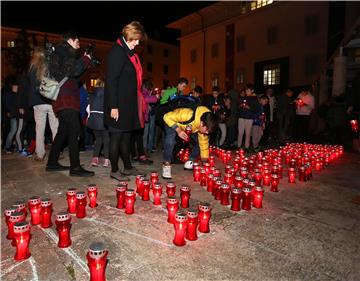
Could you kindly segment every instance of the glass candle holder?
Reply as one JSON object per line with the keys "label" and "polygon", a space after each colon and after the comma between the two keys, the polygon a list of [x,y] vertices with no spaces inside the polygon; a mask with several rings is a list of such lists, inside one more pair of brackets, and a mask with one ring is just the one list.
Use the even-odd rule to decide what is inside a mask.
{"label": "glass candle holder", "polygon": [[198,238],[197,234],[198,222],[198,211],[195,209],[191,208],[187,210],[187,216],[188,222],[186,234],[186,239],[190,241],[196,241]]}
{"label": "glass candle holder", "polygon": [[81,191],[80,191],[76,193],[76,217],[78,218],[82,218],[86,217],[86,207],[87,201],[85,192]]}
{"label": "glass candle holder", "polygon": [[53,211],[53,205],[51,199],[47,198],[43,198],[45,199],[41,199],[41,217],[42,215],[41,222],[41,227],[44,228],[48,228],[52,226],[52,219],[51,219]]}
{"label": "glass candle holder", "polygon": [[29,249],[29,245],[31,237],[30,230],[30,226],[28,222],[22,221],[24,222],[16,222],[14,225],[14,239],[16,246],[16,252],[14,258],[17,261],[19,261],[27,259],[31,256]]}
{"label": "glass candle holder", "polygon": [[278,173],[280,180],[283,176],[283,166],[280,164],[278,164]]}
{"label": "glass candle holder", "polygon": [[134,212],[134,206],[136,198],[136,195],[135,190],[131,189],[129,189],[125,191],[125,213],[128,214],[133,214]]}
{"label": "glass candle holder", "polygon": [[140,197],[144,196],[143,195],[143,182],[146,178],[144,176],[140,176],[139,180],[138,178],[138,183],[136,185],[137,189],[136,187],[136,190]]}
{"label": "glass candle holder", "polygon": [[189,202],[191,189],[190,187],[186,185],[182,185],[180,189],[181,205],[182,208],[188,208],[189,206]]}
{"label": "glass candle holder", "polygon": [[18,222],[22,222],[25,221],[25,216],[23,212],[18,212],[16,211],[11,213],[9,218],[8,225],[8,233],[6,237],[8,240],[12,240],[12,245],[15,246],[14,235],[14,224]]}
{"label": "glass candle holder", "polygon": [[136,191],[141,197],[141,188],[142,178],[145,177],[141,174],[137,174],[139,175],[136,175],[135,182],[137,189],[136,187]]}
{"label": "glass candle holder", "polygon": [[152,173],[151,171],[150,178],[151,184],[151,188],[153,187],[155,183],[157,183],[159,179],[158,172],[154,171]]}
{"label": "glass candle holder", "polygon": [[302,166],[298,168],[299,181],[303,181],[302,182],[306,181],[305,167],[303,166]]}
{"label": "glass candle holder", "polygon": [[249,179],[245,178],[246,179],[243,179],[242,183],[243,181],[243,188],[248,186],[249,182],[250,182]]}
{"label": "glass candle holder", "polygon": [[262,173],[260,172],[255,172],[254,175],[255,184],[257,185],[261,185],[262,179]]}
{"label": "glass candle holder", "polygon": [[149,201],[150,199],[149,192],[150,194],[150,182],[151,181],[144,179],[142,183],[143,189],[142,200],[145,201]]}
{"label": "glass candle holder", "polygon": [[231,173],[225,173],[224,178],[224,182],[227,184],[231,186],[233,183],[233,177]]}
{"label": "glass candle holder", "polygon": [[76,213],[76,188],[69,188],[66,193],[68,206],[67,211],[74,214]]}
{"label": "glass candle holder", "polygon": [[350,121],[351,129],[354,133],[357,133],[359,131],[359,127],[358,120],[354,119]]}
{"label": "glass candle holder", "polygon": [[230,185],[226,183],[223,183],[221,186],[221,205],[230,205],[229,199],[230,191]]}
{"label": "glass candle holder", "polygon": [[242,188],[243,186],[243,178],[240,176],[236,176],[235,179],[235,187],[238,188]]}
{"label": "glass candle holder", "polygon": [[14,208],[15,206],[18,212],[23,212],[26,218],[27,215],[26,204],[25,200],[19,200],[17,201],[13,204]]}
{"label": "glass candle holder", "polygon": [[252,195],[253,207],[256,208],[262,208],[262,204],[264,193],[264,188],[260,186],[255,186],[253,190],[253,197]]}
{"label": "glass candle holder", "polygon": [[10,217],[13,213],[18,212],[17,208],[13,206],[6,208],[4,212],[4,216],[6,224],[8,228],[8,232],[7,237],[9,236],[9,225]]}
{"label": "glass candle holder", "polygon": [[270,186],[271,178],[270,170],[268,169],[264,169],[263,174],[263,185],[266,186]]}
{"label": "glass candle holder", "polygon": [[222,185],[225,183],[222,181],[221,180],[219,184],[219,181],[217,181],[216,184],[216,188],[214,198],[215,196],[215,200],[219,200],[220,201],[222,197]]}
{"label": "glass candle holder", "polygon": [[187,230],[187,226],[188,222],[186,214],[182,212],[177,212],[175,216],[175,222],[174,224],[175,234],[173,242],[176,246],[184,246],[186,243],[185,239],[185,235]]}
{"label": "glass candle holder", "polygon": [[214,183],[213,178],[214,180],[214,178],[213,174],[209,174],[207,177],[207,190],[208,192],[212,192]]}
{"label": "glass candle holder", "polygon": [[200,172],[200,185],[202,186],[206,186],[207,175],[205,169],[201,169]]}
{"label": "glass candle holder", "polygon": [[153,190],[153,204],[156,205],[161,205],[162,186],[160,183],[156,183],[155,185],[154,183]]}
{"label": "glass candle holder", "polygon": [[198,207],[199,228],[199,232],[204,233],[209,233],[210,231],[210,225],[211,211],[210,204],[206,202],[201,202]]}
{"label": "glass candle holder", "polygon": [[272,174],[271,177],[271,186],[270,191],[273,192],[279,192],[278,188],[279,180],[279,176],[276,174]]}
{"label": "glass candle holder", "polygon": [[240,206],[240,201],[242,197],[242,192],[241,188],[236,188],[236,187],[232,189],[231,194],[231,199],[232,201],[231,206],[231,210],[234,211],[240,211],[241,207]]}
{"label": "glass candle holder", "polygon": [[252,191],[251,188],[247,187],[245,187],[243,188],[242,205],[242,209],[247,211],[251,210],[251,195]]}
{"label": "glass candle holder", "polygon": [[117,203],[116,208],[121,209],[125,208],[125,192],[127,189],[127,187],[122,185],[117,185],[115,189],[116,191]]}
{"label": "glass candle holder", "polygon": [[87,191],[89,199],[89,206],[90,208],[94,208],[98,206],[97,201],[97,195],[98,189],[96,185],[94,184],[90,184],[89,186],[88,184]]}
{"label": "glass candle holder", "polygon": [[175,196],[176,190],[176,186],[174,182],[167,182],[166,187],[166,192],[168,197],[173,196]]}
{"label": "glass candle holder", "polygon": [[225,174],[228,173],[230,173],[230,171],[232,167],[230,164],[226,164],[228,165],[225,165]]}
{"label": "glass candle holder", "polygon": [[288,170],[288,182],[291,183],[295,183],[296,174],[295,172],[295,168],[291,167]]}
{"label": "glass candle holder", "polygon": [[108,255],[108,250],[106,250],[105,246],[103,243],[99,242],[93,242],[89,247],[89,248],[88,252],[86,256],[90,273],[90,281],[106,281],[106,268],[108,261],[107,257]]}
{"label": "glass candle holder", "polygon": [[244,178],[246,178],[248,174],[248,169],[245,167],[241,167],[240,170],[240,176]]}
{"label": "glass candle holder", "polygon": [[206,175],[209,175],[210,173],[210,169],[211,167],[209,163],[207,162],[206,161],[203,165],[203,169],[205,170]]}
{"label": "glass candle holder", "polygon": [[211,155],[210,155],[208,159],[210,166],[213,167],[215,166],[215,156]]}
{"label": "glass candle holder", "polygon": [[216,178],[217,177],[221,178],[221,173],[220,169],[215,169],[213,174]]}
{"label": "glass candle holder", "polygon": [[172,223],[172,225],[175,221],[175,216],[177,212],[179,207],[179,203],[178,199],[172,196],[171,196],[167,198],[167,203],[168,217],[167,222]]}
{"label": "glass candle holder", "polygon": [[201,168],[198,163],[194,163],[195,166],[193,166],[193,176],[194,182],[199,182],[200,180],[200,172]]}
{"label": "glass candle holder", "polygon": [[59,237],[58,246],[60,248],[66,248],[70,246],[71,246],[72,242],[70,237],[71,223],[71,218],[68,212],[59,212],[56,217],[55,223],[57,232]]}
{"label": "glass candle holder", "polygon": [[31,224],[33,225],[37,225],[41,223],[41,201],[40,197],[36,196],[32,196],[28,201],[29,210],[31,215]]}

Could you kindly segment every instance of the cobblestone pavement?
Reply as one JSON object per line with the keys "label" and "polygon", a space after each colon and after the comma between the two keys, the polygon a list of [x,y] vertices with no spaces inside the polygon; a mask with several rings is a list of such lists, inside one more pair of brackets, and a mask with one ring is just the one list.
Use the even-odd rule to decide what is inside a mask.
{"label": "cobblestone pavement", "polygon": [[[223,206],[198,184],[193,182],[191,172],[184,171],[181,165],[173,166],[173,179],[177,185],[177,197],[180,184],[187,183],[192,187],[190,205],[195,206],[201,201],[208,201],[212,206],[211,233],[200,234],[198,241],[188,241],[184,247],[175,247],[172,242],[174,234],[173,226],[167,222],[164,193],[162,199],[162,206],[153,206],[152,201],[144,202],[138,196],[135,206],[135,214],[129,215],[115,208],[116,201],[114,187],[117,182],[109,178],[109,168],[90,168],[91,152],[81,153],[81,162],[97,174],[92,178],[69,177],[67,172],[45,172],[45,164],[16,155],[2,155],[1,178],[2,182],[1,199],[2,212],[15,201],[36,195],[51,198],[54,205],[54,214],[66,209],[65,193],[70,186],[84,191],[87,184],[96,183],[99,188],[98,197],[99,207],[92,209],[87,207],[87,217],[83,219],[72,218],[71,238],[73,243],[69,249],[57,248],[57,234],[54,226],[46,230],[34,225],[31,229],[32,236],[30,245],[31,259],[16,263],[13,258],[15,249],[6,238],[7,229],[2,217],[1,232],[1,279],[9,281],[32,280],[89,280],[86,253],[91,241],[102,241],[109,250],[109,261],[106,272],[107,280],[141,280],[145,281],[174,280],[257,280],[261,281],[300,280],[359,280],[360,272],[360,206],[350,202],[353,197],[360,194],[360,155],[346,153],[323,171],[315,172],[312,181],[288,185],[286,178],[280,181],[280,192],[272,193],[266,188],[263,208],[248,211],[232,212],[228,206]],[[136,166],[148,172],[155,170],[160,172],[161,162],[161,153],[152,154],[154,166]],[[60,163],[69,164],[68,155]],[[133,177],[129,187],[136,185]],[[223,164],[217,161],[216,166],[223,168]]]}

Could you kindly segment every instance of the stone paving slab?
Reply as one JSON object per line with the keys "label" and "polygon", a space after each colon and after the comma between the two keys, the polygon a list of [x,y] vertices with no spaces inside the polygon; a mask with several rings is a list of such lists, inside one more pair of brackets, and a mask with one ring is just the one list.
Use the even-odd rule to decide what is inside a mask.
{"label": "stone paving slab", "polygon": [[[360,206],[351,203],[351,198],[360,193],[360,156],[348,153],[323,171],[314,173],[314,178],[309,182],[290,185],[284,178],[280,182],[280,193],[270,193],[266,187],[263,209],[249,211],[232,212],[229,207],[220,205],[205,189],[193,183],[191,173],[183,171],[181,164],[173,167],[174,180],[178,187],[184,182],[192,186],[190,205],[195,206],[201,201],[210,201],[212,208],[211,233],[199,235],[198,241],[188,241],[185,247],[176,247],[172,242],[174,233],[173,226],[166,222],[165,193],[162,198],[162,206],[154,206],[151,201],[145,202],[137,198],[135,206],[135,214],[130,216],[115,208],[116,201],[114,187],[117,182],[109,178],[109,168],[89,168],[91,151],[80,154],[85,167],[97,172],[94,178],[69,177],[67,172],[45,172],[44,164],[16,155],[2,155],[2,170],[1,211],[20,198],[27,199],[35,195],[52,198],[55,213],[66,209],[65,193],[70,186],[84,191],[87,184],[96,183],[99,187],[98,199],[99,207],[92,209],[87,207],[87,217],[83,219],[72,218],[71,238],[73,242],[72,246],[65,250],[57,247],[57,235],[55,227],[45,230],[38,226],[32,227],[31,258],[22,262],[14,262],[13,257],[15,251],[6,238],[7,229],[2,218],[1,227],[1,280],[90,280],[85,256],[88,247],[92,241],[103,241],[109,250],[109,262],[106,273],[108,280],[155,280],[266,280],[273,281],[292,280],[359,280],[360,272],[359,238],[360,234]],[[148,173],[154,170],[161,171],[161,153],[152,154],[154,166],[137,166]],[[61,164],[68,164],[67,154]],[[217,166],[223,168],[223,164],[216,162]],[[134,178],[129,185],[134,187]]]}

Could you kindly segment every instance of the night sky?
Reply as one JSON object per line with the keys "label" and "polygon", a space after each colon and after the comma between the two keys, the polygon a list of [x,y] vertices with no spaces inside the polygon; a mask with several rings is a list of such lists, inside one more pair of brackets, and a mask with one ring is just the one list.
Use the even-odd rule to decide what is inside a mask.
{"label": "night sky", "polygon": [[76,30],[80,36],[113,41],[116,39],[124,25],[134,20],[140,21],[144,26],[145,30],[150,38],[175,44],[177,43],[176,38],[180,36],[180,32],[172,29],[165,28],[166,25],[182,17],[192,13],[200,9],[215,3],[208,1],[118,1],[80,1],[76,2],[70,1],[53,1],[19,2],[1,1],[1,22],[2,26],[23,28],[56,33],[62,33],[67,30]]}

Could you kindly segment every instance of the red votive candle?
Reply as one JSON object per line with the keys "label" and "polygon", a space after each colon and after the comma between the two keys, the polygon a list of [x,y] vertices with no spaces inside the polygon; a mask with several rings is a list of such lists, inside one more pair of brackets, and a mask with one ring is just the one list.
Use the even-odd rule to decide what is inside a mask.
{"label": "red votive candle", "polygon": [[354,120],[356,119],[352,120],[351,119],[350,123],[352,131],[356,133],[358,132],[359,128],[358,120]]}
{"label": "red votive candle", "polygon": [[244,178],[246,178],[248,174],[248,169],[245,167],[241,167],[240,170],[240,176]]}
{"label": "red votive candle", "polygon": [[187,208],[189,207],[190,191],[191,191],[190,187],[186,185],[182,185],[180,189],[181,203],[181,207],[183,208]]}
{"label": "red votive candle", "polygon": [[86,207],[87,201],[85,192],[81,191],[80,191],[76,193],[76,217],[78,218],[82,218],[86,217]]}
{"label": "red votive candle", "polygon": [[280,163],[278,166],[278,172],[279,178],[282,178],[283,176],[283,167]]}
{"label": "red votive candle", "polygon": [[89,247],[89,248],[88,252],[86,256],[90,273],[90,281],[106,281],[106,267],[108,262],[107,258],[108,252],[105,248],[104,244],[100,242],[93,242]]}
{"label": "red votive candle", "polygon": [[125,208],[125,192],[127,189],[127,187],[122,185],[117,185],[116,189],[115,187],[116,192],[117,202],[117,206],[115,206],[119,209],[121,209]]}
{"label": "red votive candle", "polygon": [[198,239],[197,232],[199,218],[198,220],[198,213],[196,209],[195,209],[192,208],[187,210],[187,216],[188,222],[186,234],[186,239],[190,241],[194,241]]}
{"label": "red votive candle", "polygon": [[253,198],[252,196],[253,203],[253,207],[256,208],[262,208],[262,204],[264,193],[264,188],[263,188],[260,186],[255,186],[253,190]]}
{"label": "red votive candle", "polygon": [[240,211],[240,202],[242,195],[242,193],[241,188],[236,188],[236,187],[232,189],[231,194],[232,203],[231,204],[231,210],[234,211]]}
{"label": "red votive candle", "polygon": [[216,177],[221,177],[221,173],[220,169],[215,169],[213,175]]}
{"label": "red votive candle", "polygon": [[229,185],[232,185],[233,183],[233,178],[232,174],[229,173],[225,173],[224,178],[224,182]]}
{"label": "red votive candle", "polygon": [[205,170],[206,175],[209,175],[210,173],[210,169],[211,167],[209,163],[208,162],[204,163],[203,167],[204,165],[203,169]]}
{"label": "red votive candle", "polygon": [[53,211],[53,205],[50,199],[46,198],[45,199],[41,199],[41,217],[42,215],[41,222],[41,227],[44,228],[48,228],[52,226],[52,221],[51,219]]}
{"label": "red votive candle", "polygon": [[288,170],[288,182],[291,183],[295,183],[296,174],[295,173],[295,168],[291,167]]}
{"label": "red votive candle", "polygon": [[207,176],[205,169],[201,169],[200,172],[200,185],[202,186],[206,186],[206,182]]}
{"label": "red votive candle", "polygon": [[270,191],[273,192],[278,192],[279,176],[276,174],[272,174],[271,177],[271,186]]}
{"label": "red votive candle", "polygon": [[254,175],[255,184],[257,185],[261,185],[262,177],[262,173],[260,172],[255,172]]}
{"label": "red votive candle", "polygon": [[299,181],[305,181],[306,179],[305,168],[306,167],[302,166],[300,167],[299,167],[298,171],[299,177]]}
{"label": "red votive candle", "polygon": [[207,177],[207,190],[208,192],[212,192],[214,183],[213,178],[214,180],[214,178],[213,174],[209,174]]}
{"label": "red votive candle", "polygon": [[208,159],[208,161],[211,167],[214,167],[215,165],[215,156],[211,155],[210,155]]}
{"label": "red votive candle", "polygon": [[172,223],[172,225],[175,221],[175,215],[177,212],[179,207],[179,203],[178,199],[172,196],[171,196],[167,198],[167,203],[168,217],[167,222]]}
{"label": "red votive candle", "polygon": [[97,201],[97,186],[94,184],[90,184],[89,186],[88,184],[87,191],[89,199],[89,207],[92,208],[96,208],[94,207],[98,206]]}
{"label": "red votive candle", "polygon": [[242,183],[243,181],[243,187],[247,187],[249,183],[249,179],[245,178],[246,179],[243,179]]}
{"label": "red votive candle", "polygon": [[153,204],[156,205],[161,205],[162,186],[160,183],[156,183],[155,185],[154,183],[153,190]]}
{"label": "red votive candle", "polygon": [[28,222],[22,221],[24,222],[18,222],[14,224],[14,239],[16,246],[16,252],[14,258],[17,261],[19,261],[27,259],[31,256],[29,249],[29,245],[31,237],[30,230],[30,226]]}
{"label": "red votive candle", "polygon": [[142,200],[145,201],[149,201],[150,199],[149,192],[150,194],[150,182],[151,181],[144,179],[142,183],[143,189]]}
{"label": "red votive candle", "polygon": [[9,225],[10,217],[13,213],[18,212],[19,212],[16,207],[12,206],[13,207],[9,207],[5,209],[4,214],[6,224],[8,228],[8,232],[7,237],[9,236]]}
{"label": "red votive candle", "polygon": [[66,210],[70,213],[76,213],[76,189],[74,188],[69,188],[67,191],[66,195],[67,197],[68,209]]}
{"label": "red votive candle", "polygon": [[142,176],[138,179],[138,182],[136,186],[137,186],[137,190],[136,190],[140,197],[142,197],[143,193],[143,180],[145,180],[145,178],[146,177]]}
{"label": "red votive candle", "polygon": [[252,192],[251,188],[247,187],[245,187],[243,188],[242,205],[242,209],[247,211],[251,210],[251,194]]}
{"label": "red votive candle", "polygon": [[176,246],[183,246],[186,244],[185,237],[185,236],[187,229],[188,220],[186,214],[182,212],[177,212],[175,216],[175,224],[174,222],[175,236],[173,242]]}
{"label": "red votive candle", "polygon": [[65,248],[69,247],[72,243],[70,236],[71,224],[71,218],[68,212],[59,212],[56,217],[55,223],[56,225],[56,229],[58,233],[59,238],[58,245],[59,248]]}
{"label": "red votive candle", "polygon": [[230,188],[229,184],[225,183],[224,182],[221,186],[221,205],[230,205],[229,198],[230,192]]}
{"label": "red votive candle", "polygon": [[235,179],[235,187],[238,188],[242,188],[243,186],[243,178],[240,176],[236,176]]}
{"label": "red votive candle", "polygon": [[154,184],[158,182],[159,177],[157,172],[156,171],[152,171],[154,172],[151,172],[150,177],[151,185],[151,189],[154,185]]}
{"label": "red votive candle", "polygon": [[199,182],[200,180],[200,172],[201,168],[197,163],[197,166],[193,166],[193,177],[195,182]]}
{"label": "red votive candle", "polygon": [[28,204],[31,215],[31,224],[33,225],[37,225],[41,223],[41,201],[40,197],[36,196],[29,198]]}
{"label": "red votive candle", "polygon": [[131,189],[129,189],[125,191],[125,213],[128,214],[133,214],[134,212],[134,206],[136,199],[136,195],[135,190]]}
{"label": "red votive candle", "polygon": [[168,197],[173,196],[175,196],[176,190],[176,186],[174,182],[167,182],[166,187],[166,192]]}
{"label": "red votive candle", "polygon": [[270,186],[270,182],[271,178],[270,171],[269,169],[264,169],[263,174],[263,185],[268,186]]}
{"label": "red votive candle", "polygon": [[201,202],[198,207],[199,228],[199,232],[204,233],[209,233],[210,231],[209,223],[210,221],[211,215],[211,211],[210,204],[206,202]]}
{"label": "red votive candle", "polygon": [[222,194],[222,185],[224,182],[222,181],[221,180],[219,185],[219,181],[217,181],[216,184],[215,196],[215,200],[221,200]]}
{"label": "red votive candle", "polygon": [[26,218],[27,215],[26,204],[25,200],[18,200],[20,201],[16,201],[13,205],[17,210],[19,212],[23,212]]}
{"label": "red votive candle", "polygon": [[9,240],[13,240],[12,243],[13,246],[15,246],[14,235],[14,224],[18,222],[22,222],[25,221],[25,216],[23,212],[19,212],[15,211],[16,212],[11,213],[9,218],[8,227],[8,233],[6,238]]}

